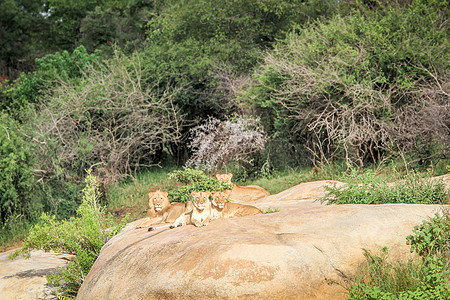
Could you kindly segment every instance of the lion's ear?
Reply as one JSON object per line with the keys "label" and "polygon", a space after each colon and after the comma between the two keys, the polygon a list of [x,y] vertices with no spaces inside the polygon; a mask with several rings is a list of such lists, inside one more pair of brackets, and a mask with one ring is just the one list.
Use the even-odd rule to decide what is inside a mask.
{"label": "lion's ear", "polygon": [[232,173],[229,173],[227,174],[230,178],[231,179],[233,175]]}
{"label": "lion's ear", "polygon": [[225,190],[224,193],[227,197],[231,194],[231,190]]}
{"label": "lion's ear", "polygon": [[163,195],[166,197],[168,197],[168,192],[163,192]]}

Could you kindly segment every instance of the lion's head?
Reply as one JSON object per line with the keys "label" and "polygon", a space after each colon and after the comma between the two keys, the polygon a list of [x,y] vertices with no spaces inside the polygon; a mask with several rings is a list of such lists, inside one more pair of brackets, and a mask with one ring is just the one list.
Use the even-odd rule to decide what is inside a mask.
{"label": "lion's head", "polygon": [[201,211],[204,210],[204,209],[209,201],[209,197],[211,194],[211,192],[191,192],[193,203],[196,208]]}
{"label": "lion's head", "polygon": [[149,193],[149,207],[154,209],[156,213],[167,207],[171,205],[170,204],[168,197],[168,193],[157,190],[159,191]]}
{"label": "lion's head", "polygon": [[223,209],[225,206],[225,204],[229,198],[231,191],[229,190],[227,190],[223,192],[213,192],[212,195],[212,201],[211,201],[214,206],[219,209]]}
{"label": "lion's head", "polygon": [[232,173],[227,173],[229,174],[216,174],[216,178],[220,181],[218,182],[232,184],[231,179],[233,175]]}

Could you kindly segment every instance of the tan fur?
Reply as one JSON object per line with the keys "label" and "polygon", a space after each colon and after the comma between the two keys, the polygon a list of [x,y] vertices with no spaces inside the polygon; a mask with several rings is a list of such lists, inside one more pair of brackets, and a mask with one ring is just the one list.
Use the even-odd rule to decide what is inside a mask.
{"label": "tan fur", "polygon": [[224,209],[227,202],[228,199],[229,201],[229,196],[231,192],[230,190],[227,190],[223,192],[212,192],[211,209],[211,213],[212,219],[218,219],[223,217],[223,209]]}
{"label": "tan fur", "polygon": [[259,214],[263,213],[257,208],[253,206],[236,203],[227,202],[229,196],[231,192],[229,190],[224,192],[214,192],[212,195],[212,199],[211,214],[213,219],[225,218],[238,217],[249,216]]}
{"label": "tan fur", "polygon": [[149,208],[147,213],[147,217],[136,228],[148,227],[155,224],[162,223],[171,223],[176,221],[178,217],[184,213],[186,209],[186,203],[170,203],[168,197],[168,193],[164,192],[157,190],[159,191],[149,193]]}
{"label": "tan fur", "polygon": [[240,186],[233,184],[233,189],[232,187],[231,193],[229,197],[232,201],[241,203],[243,202],[247,202],[252,201],[269,196],[270,194],[269,192],[261,187],[254,185],[244,186]]}
{"label": "tan fur", "polygon": [[211,192],[192,192],[192,200],[193,208],[190,223],[196,226],[196,227],[207,226],[211,219],[211,203],[209,199]]}
{"label": "tan fur", "polygon": [[159,213],[160,212],[164,210],[165,208],[170,207],[170,202],[168,198],[168,194],[169,193],[158,190],[158,191],[149,193],[149,207],[147,217],[152,218],[156,217]]}
{"label": "tan fur", "polygon": [[232,173],[227,173],[229,174],[217,174],[215,175],[216,177],[219,181],[219,182],[224,183],[232,184],[231,179],[233,175]]}

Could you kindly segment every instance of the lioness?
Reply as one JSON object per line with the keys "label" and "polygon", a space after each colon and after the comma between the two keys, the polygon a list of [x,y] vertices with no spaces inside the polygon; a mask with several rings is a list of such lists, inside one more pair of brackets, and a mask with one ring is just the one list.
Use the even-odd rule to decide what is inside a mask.
{"label": "lioness", "polygon": [[254,215],[259,214],[263,213],[257,208],[253,206],[236,203],[227,202],[228,199],[231,193],[232,192],[228,190],[224,192],[212,192],[211,209],[211,214],[213,219],[239,217]]}
{"label": "lioness", "polygon": [[222,183],[232,184],[232,188],[231,193],[229,197],[232,201],[241,202],[248,202],[256,200],[271,195],[268,191],[261,187],[255,185],[241,186],[235,184],[231,182],[233,174],[229,173],[227,174],[216,174],[216,178]]}
{"label": "lioness", "polygon": [[155,224],[162,223],[171,223],[175,221],[179,216],[185,212],[185,203],[170,203],[168,197],[168,193],[157,190],[159,191],[149,193],[149,208],[147,214],[147,218],[137,226],[137,228],[148,227]]}
{"label": "lioness", "polygon": [[227,173],[229,174],[217,174],[215,175],[219,182],[224,183],[232,184],[231,179],[233,175],[232,173]]}
{"label": "lioness", "polygon": [[197,227],[206,226],[208,225],[211,219],[211,203],[209,198],[212,192],[191,192],[192,198],[193,209],[191,219],[191,223]]}

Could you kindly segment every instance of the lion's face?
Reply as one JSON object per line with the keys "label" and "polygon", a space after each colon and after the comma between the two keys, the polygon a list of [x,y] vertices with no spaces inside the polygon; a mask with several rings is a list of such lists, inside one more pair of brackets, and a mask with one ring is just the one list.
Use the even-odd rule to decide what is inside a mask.
{"label": "lion's face", "polygon": [[193,203],[196,208],[201,211],[204,210],[204,209],[209,201],[210,192],[192,192]]}
{"label": "lion's face", "polygon": [[216,207],[220,209],[223,209],[225,206],[226,201],[228,200],[230,195],[231,191],[228,190],[224,192],[216,192],[212,194],[212,204]]}
{"label": "lion's face", "polygon": [[148,205],[152,206],[152,203],[156,212],[158,212],[160,211],[167,206],[171,204],[170,203],[168,199],[168,194],[167,192],[157,191],[155,192],[153,192],[149,193],[150,200],[148,201],[152,202]]}
{"label": "lion's face", "polygon": [[232,183],[231,181],[233,174],[229,173],[227,174],[216,174],[216,178],[222,183],[226,183],[230,184]]}

